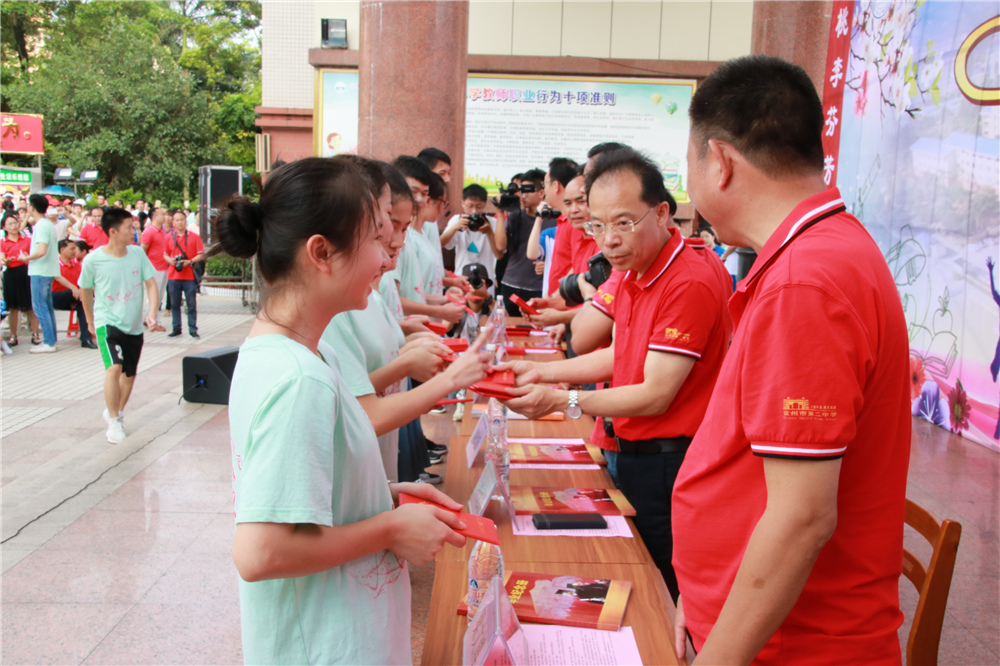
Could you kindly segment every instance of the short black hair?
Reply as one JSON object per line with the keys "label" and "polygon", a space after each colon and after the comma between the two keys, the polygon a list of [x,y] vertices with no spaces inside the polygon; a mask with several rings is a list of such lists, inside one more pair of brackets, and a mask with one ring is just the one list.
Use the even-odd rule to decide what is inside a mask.
{"label": "short black hair", "polygon": [[119,228],[126,220],[131,227],[132,217],[131,213],[120,207],[112,207],[103,213],[101,220],[101,227],[105,234],[110,236],[110,230]]}
{"label": "short black hair", "polygon": [[822,135],[824,121],[822,104],[812,81],[803,68],[772,56],[754,55],[731,60],[723,64],[701,83],[692,99],[689,111],[692,140],[698,143],[699,155],[704,155],[709,139],[717,139],[731,144],[752,164],[768,175],[779,176],[802,171],[822,171],[824,162]]}
{"label": "short black hair", "polygon": [[532,169],[522,174],[522,183],[525,181],[532,182],[540,189],[544,186],[545,172],[540,169]]}
{"label": "short black hair", "polygon": [[440,149],[432,147],[428,147],[420,151],[417,156],[421,160],[430,168],[433,169],[439,162],[443,162],[451,166],[451,160],[449,155]]}
{"label": "short black hair", "polygon": [[433,172],[430,172],[431,177],[428,186],[428,195],[431,200],[441,200],[445,196],[446,190],[446,184],[442,178],[437,174]]}
{"label": "short black hair", "polygon": [[624,144],[616,142],[604,142],[595,145],[588,151],[587,156],[588,160],[593,158],[601,153],[613,150],[618,150],[631,147]]}
{"label": "short black hair", "polygon": [[586,178],[586,188],[588,201],[593,184],[603,177],[614,175],[625,172],[634,174],[641,182],[641,198],[648,206],[655,206],[663,202],[668,202],[671,216],[678,210],[676,202],[664,184],[662,173],[651,159],[631,148],[625,148],[600,153],[590,173]]}
{"label": "short black hair", "polygon": [[28,198],[28,203],[37,213],[45,214],[49,206],[48,198],[41,194],[36,193],[30,195]]}
{"label": "short black hair", "polygon": [[435,174],[431,171],[430,167],[417,157],[406,155],[401,155],[394,160],[393,165],[403,173],[404,177],[411,178],[429,187],[431,186],[432,178]]}
{"label": "short black hair", "polygon": [[511,177],[511,181],[515,181],[515,180],[519,181],[524,179],[524,173],[518,173]]}
{"label": "short black hair", "polygon": [[479,201],[488,201],[488,194],[486,189],[481,185],[473,183],[467,186],[463,189],[462,196],[463,200],[472,199]]}
{"label": "short black hair", "polygon": [[58,241],[57,246],[57,250],[60,252],[67,246],[71,244],[75,245],[74,241],[67,239],[63,239]]}
{"label": "short black hair", "polygon": [[389,185],[391,193],[391,203],[395,204],[404,199],[413,202],[413,196],[403,174],[399,169],[392,165],[381,161],[384,176]]}
{"label": "short black hair", "polygon": [[84,252],[89,252],[92,248],[86,241],[82,240],[76,240],[75,243],[78,249]]}
{"label": "short black hair", "polygon": [[557,157],[550,161],[548,174],[550,179],[557,181],[564,187],[578,174],[579,166],[576,162],[570,159]]}

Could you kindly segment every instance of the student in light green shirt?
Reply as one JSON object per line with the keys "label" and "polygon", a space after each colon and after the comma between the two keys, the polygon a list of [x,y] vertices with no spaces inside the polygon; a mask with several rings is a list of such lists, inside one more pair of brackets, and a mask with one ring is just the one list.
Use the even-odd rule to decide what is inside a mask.
{"label": "student in light green shirt", "polygon": [[[106,406],[104,418],[108,425],[107,441],[115,445],[126,438],[122,414],[131,394],[143,345],[142,310],[144,289],[151,302],[157,302],[158,294],[153,266],[140,247],[132,244],[132,215],[122,208],[111,208],[102,215],[101,226],[109,240],[108,244],[94,250],[85,257],[78,284],[82,290],[81,298],[91,334],[96,340],[106,371],[104,387]],[[147,319],[147,325],[154,330],[158,314],[153,310]]]}
{"label": "student in light green shirt", "polygon": [[33,346],[29,351],[33,353],[55,353],[57,336],[51,287],[54,277],[59,275],[57,240],[54,224],[44,216],[48,208],[48,201],[45,196],[37,193],[29,196],[28,219],[29,224],[33,224],[29,253],[20,255],[19,260],[28,263],[28,272],[30,284],[33,311],[39,322],[43,337],[42,344]]}
{"label": "student in light green shirt", "polygon": [[274,172],[264,185],[259,204],[242,197],[231,201],[215,221],[221,248],[233,257],[254,258],[268,295],[239,354],[229,402],[236,525],[233,556],[239,576],[244,660],[254,664],[410,664],[410,619],[407,563],[427,563],[447,542],[460,548],[466,540],[453,530],[464,527],[453,513],[429,505],[409,504],[392,509],[400,491],[455,509],[460,505],[427,484],[388,484],[371,422],[345,383],[335,352],[319,338],[337,313],[366,307],[371,285],[388,263],[380,240],[371,181],[359,165],[359,158],[302,158]]}

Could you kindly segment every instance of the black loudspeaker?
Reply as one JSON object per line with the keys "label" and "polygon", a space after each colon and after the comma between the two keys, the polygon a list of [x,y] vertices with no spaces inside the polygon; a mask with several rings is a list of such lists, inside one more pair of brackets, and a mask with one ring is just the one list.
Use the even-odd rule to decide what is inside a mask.
{"label": "black loudspeaker", "polygon": [[231,383],[240,348],[231,346],[186,356],[182,360],[183,399],[193,403],[228,404]]}
{"label": "black loudspeaker", "polygon": [[232,196],[242,194],[242,168],[226,166],[201,166],[199,170],[199,205],[198,212],[199,230],[206,247],[213,238],[212,225],[220,207]]}

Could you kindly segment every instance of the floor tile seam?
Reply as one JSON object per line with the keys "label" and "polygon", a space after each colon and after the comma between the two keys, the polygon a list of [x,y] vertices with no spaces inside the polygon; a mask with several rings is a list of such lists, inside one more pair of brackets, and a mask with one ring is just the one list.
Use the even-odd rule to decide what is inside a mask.
{"label": "floor tile seam", "polygon": [[135,608],[139,603],[143,597],[147,595],[155,584],[165,575],[166,571],[169,571],[183,554],[183,550],[178,552],[177,556],[164,571],[149,586],[136,601],[130,603],[128,608],[114,625],[100,638],[89,652],[78,662],[81,664],[85,663],[90,657],[104,642],[116,630]]}
{"label": "floor tile seam", "polygon": [[[4,540],[7,541],[13,539],[20,534],[21,530],[41,520],[47,515],[60,507],[84,494],[93,486],[100,482],[108,471],[129,460],[130,457],[143,450],[160,438],[167,434],[175,427],[182,423],[175,423],[173,427],[169,428],[166,432],[150,439],[125,456],[120,460],[103,471],[96,477],[84,484],[79,490],[55,503],[50,506],[39,513],[38,510],[25,512],[25,516],[35,514],[24,524],[19,527],[14,534]],[[119,483],[104,496],[99,498],[86,498],[89,500],[93,499],[93,503],[88,507],[78,516],[77,520],[88,511],[93,509],[97,504],[105,499],[139,473],[161,457],[184,439],[188,435],[179,436],[176,441],[160,453],[160,455],[146,463],[143,467],[133,474]],[[209,413],[199,425],[202,425],[213,417],[215,413]],[[9,517],[11,511],[5,509],[5,514]],[[13,509],[22,506],[22,503],[10,508]],[[199,408],[192,413],[196,413],[203,410]],[[182,425],[190,425],[188,422]],[[199,426],[196,426],[192,432]]]}
{"label": "floor tile seam", "polygon": [[[99,463],[103,454],[112,454],[116,451],[120,451],[119,445],[106,446],[103,428],[99,428],[91,437],[81,442],[81,446],[66,450],[37,467],[34,471],[21,477],[10,484],[15,491],[19,490],[17,484],[23,479],[34,480],[37,484],[48,483],[51,473],[62,468],[71,468],[75,462],[81,459],[87,460],[90,467],[97,469],[104,463]],[[200,411],[200,407],[189,412],[178,406],[181,411],[172,417],[173,410],[170,404],[166,410],[160,408],[164,402],[173,403],[173,394],[164,394],[141,408],[129,417],[138,421],[149,412],[154,413],[154,419],[144,424],[141,428],[129,435],[133,437],[141,435],[148,437],[148,442],[165,435],[182,435],[181,440],[202,425],[204,422],[185,433],[190,424],[186,423],[187,419],[196,412]],[[165,426],[148,433],[144,432],[158,424]],[[171,433],[177,426],[182,426],[178,432]]]}
{"label": "floor tile seam", "polygon": [[1000,657],[1000,644],[991,646],[980,638],[975,631],[979,626],[970,626],[965,622],[954,612],[946,609],[946,618],[949,617],[956,624],[968,633],[972,639],[980,644],[988,651],[992,653],[996,656]]}

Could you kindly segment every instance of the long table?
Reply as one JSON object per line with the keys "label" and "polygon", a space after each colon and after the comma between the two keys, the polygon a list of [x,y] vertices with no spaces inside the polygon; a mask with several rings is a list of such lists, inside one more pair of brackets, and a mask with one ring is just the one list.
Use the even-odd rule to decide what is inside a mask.
{"label": "long table", "polygon": [[[576,537],[514,536],[509,516],[497,502],[491,502],[485,514],[497,523],[506,571],[544,572],[595,578],[608,578],[632,581],[632,590],[622,625],[632,628],[644,664],[679,664],[672,647],[674,607],[661,576],[631,521],[629,525],[634,538],[615,537],[583,538]],[[470,540],[462,550],[448,546],[437,556],[434,583],[422,660],[423,665],[460,664],[462,660],[462,643],[468,621],[455,611],[467,590],[467,562],[473,544]],[[450,439],[447,470],[442,490],[457,501],[466,503],[483,469],[484,451],[480,451],[475,464],[469,469],[466,458],[466,446],[478,420],[470,402],[466,408],[460,435]],[[612,488],[613,484],[604,467],[599,470],[510,469],[510,485]],[[578,420],[548,421],[508,420],[509,437],[582,438],[589,441],[594,421],[585,416]]]}

